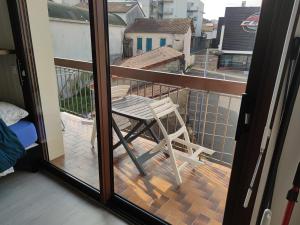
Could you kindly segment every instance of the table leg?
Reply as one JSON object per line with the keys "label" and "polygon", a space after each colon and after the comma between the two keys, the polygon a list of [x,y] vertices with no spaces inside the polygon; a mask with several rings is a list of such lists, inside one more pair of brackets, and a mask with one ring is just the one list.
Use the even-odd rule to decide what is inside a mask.
{"label": "table leg", "polygon": [[149,123],[146,121],[144,121],[145,126],[148,127],[148,130],[153,138],[154,138],[155,142],[158,143],[160,142],[158,137],[156,135],[152,129],[152,126],[157,122],[154,120]]}
{"label": "table leg", "polygon": [[[140,128],[143,124],[142,120],[141,122],[140,120],[134,127],[132,130],[127,133],[127,135],[125,135],[124,139],[129,141],[126,142],[130,142],[133,140],[130,140],[130,136]],[[113,148],[114,149],[115,149],[121,145],[122,144],[120,140],[119,142],[114,145]]]}
{"label": "table leg", "polygon": [[137,160],[137,159],[131,151],[130,147],[128,145],[127,141],[126,141],[118,127],[113,118],[112,119],[112,125],[120,141],[120,142],[124,147],[127,153],[137,168],[141,175],[146,175],[142,167]]}
{"label": "table leg", "polygon": [[[148,125],[147,121],[144,121],[144,124],[147,126],[149,126],[149,129],[148,129],[151,135],[154,139],[157,144],[161,143],[160,142],[159,139],[156,135],[152,129],[152,127],[155,123],[156,122],[155,120],[153,121],[149,124]],[[163,153],[167,159],[168,157],[169,159],[169,154],[165,152]]]}
{"label": "table leg", "polygon": [[140,121],[141,125],[143,125],[144,123],[145,127],[144,128],[133,135],[127,139],[125,139],[129,142],[131,142],[137,138],[142,134],[144,133],[152,127],[155,122],[156,121],[154,121],[149,124],[145,124],[145,122],[144,121]]}

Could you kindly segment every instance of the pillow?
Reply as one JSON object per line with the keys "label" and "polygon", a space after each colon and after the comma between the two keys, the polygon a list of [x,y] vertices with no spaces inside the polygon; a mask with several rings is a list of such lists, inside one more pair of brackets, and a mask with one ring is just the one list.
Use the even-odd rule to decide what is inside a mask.
{"label": "pillow", "polygon": [[16,123],[20,120],[28,116],[28,112],[12,104],[5,102],[0,102],[0,118],[4,121],[7,126],[9,126]]}

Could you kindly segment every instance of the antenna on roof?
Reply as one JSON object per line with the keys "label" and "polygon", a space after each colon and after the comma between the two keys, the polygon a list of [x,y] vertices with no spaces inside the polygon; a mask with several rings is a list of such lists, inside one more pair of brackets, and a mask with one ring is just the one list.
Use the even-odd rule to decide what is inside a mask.
{"label": "antenna on roof", "polygon": [[246,7],[246,1],[242,1],[242,7]]}

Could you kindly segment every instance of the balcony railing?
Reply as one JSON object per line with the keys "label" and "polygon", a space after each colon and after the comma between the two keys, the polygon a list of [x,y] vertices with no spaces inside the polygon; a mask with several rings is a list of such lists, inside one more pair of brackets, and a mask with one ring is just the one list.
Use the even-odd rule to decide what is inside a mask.
{"label": "balcony railing", "polygon": [[175,11],[171,8],[167,9],[165,9],[163,10],[163,14],[168,15],[172,15],[174,12]]}
{"label": "balcony railing", "polygon": [[[205,78],[194,76],[127,68],[115,66],[111,66],[112,86],[122,84],[126,84],[130,85],[130,89],[129,94],[161,99],[167,96],[171,97],[174,102],[179,105],[179,111],[184,119],[192,141],[201,145],[215,150],[216,152],[211,160],[230,166],[232,162],[234,153],[235,143],[234,137],[236,129],[241,99],[241,95],[245,90],[245,83]],[[60,105],[61,111],[66,111],[87,118],[91,118],[94,114],[94,95],[91,86],[93,82],[92,69],[92,63],[77,61],[56,58],[55,61]],[[170,133],[177,129],[178,122],[175,118],[170,116],[164,120],[165,126]],[[162,136],[157,126],[155,130],[159,137],[163,137]]]}

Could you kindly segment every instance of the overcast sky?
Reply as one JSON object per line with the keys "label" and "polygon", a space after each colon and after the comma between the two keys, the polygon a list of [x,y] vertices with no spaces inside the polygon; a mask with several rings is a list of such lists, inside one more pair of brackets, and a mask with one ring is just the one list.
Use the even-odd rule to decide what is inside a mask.
{"label": "overcast sky", "polygon": [[[204,4],[204,9],[205,15],[204,13],[204,18],[211,19],[217,19],[220,17],[224,16],[225,11],[225,7],[228,7],[241,6],[242,2],[242,0],[201,0]],[[261,6],[261,4],[262,0],[247,0],[246,6]]]}

